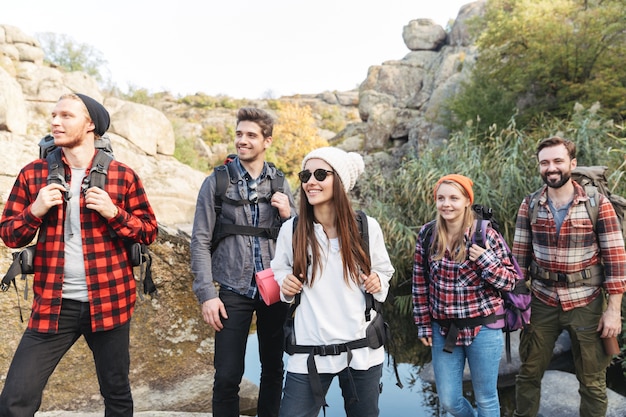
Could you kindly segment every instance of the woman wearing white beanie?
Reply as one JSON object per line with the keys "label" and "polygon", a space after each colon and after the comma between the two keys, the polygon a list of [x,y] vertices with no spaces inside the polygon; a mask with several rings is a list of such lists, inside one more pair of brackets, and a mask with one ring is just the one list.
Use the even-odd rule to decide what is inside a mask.
{"label": "woman wearing white beanie", "polygon": [[387,295],[390,280],[394,270],[385,247],[381,227],[374,218],[360,216],[369,237],[367,245],[362,242],[356,215],[347,196],[364,170],[364,162],[359,154],[345,151],[332,147],[315,149],[304,158],[299,176],[301,182],[299,213],[297,223],[292,219],[283,224],[277,241],[276,252],[271,266],[281,290],[281,300],[296,304],[292,344],[287,343],[289,356],[280,416],[288,417],[317,417],[321,407],[326,405],[324,397],[334,377],[339,376],[347,417],[375,417],[379,415],[378,402],[384,350],[380,343],[359,343],[369,336],[368,325],[374,322],[377,312],[366,308],[366,294],[371,294],[376,301],[383,302]]}

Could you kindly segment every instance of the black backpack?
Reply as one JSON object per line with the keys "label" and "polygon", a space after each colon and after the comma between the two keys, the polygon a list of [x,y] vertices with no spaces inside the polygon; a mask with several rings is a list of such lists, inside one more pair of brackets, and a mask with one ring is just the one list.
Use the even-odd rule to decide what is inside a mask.
{"label": "black backpack", "polygon": [[[106,134],[95,140],[96,153],[87,179],[83,187],[95,186],[104,189],[109,165],[114,158],[110,138]],[[157,295],[157,288],[153,281],[151,269],[152,257],[147,245],[135,242],[128,242],[126,245],[131,265],[140,267],[140,281],[144,291],[138,293],[143,300],[143,294]],[[48,162],[48,171],[47,184],[57,183],[62,185],[68,194],[70,188],[65,179],[65,173],[62,162],[61,149],[55,146],[53,136],[48,134],[40,140],[39,145],[40,152],[39,156]],[[7,291],[12,281],[16,289],[15,277],[21,273],[22,279],[26,279],[26,275],[34,272],[32,263],[35,255],[35,244],[13,253],[13,262],[2,280],[0,290]],[[45,235],[41,235],[38,240],[45,240]],[[27,285],[25,291],[25,300],[27,297]],[[40,230],[45,230],[45,227]]]}
{"label": "black backpack", "polygon": [[[221,215],[223,203],[234,205],[248,205],[252,203],[247,199],[231,199],[226,196],[226,192],[230,182],[234,183],[238,177],[237,167],[234,161],[235,155],[230,154],[226,159],[225,163],[214,168],[214,173],[216,180],[215,203],[216,224],[214,229],[211,247],[211,252],[215,251],[220,241],[226,237],[232,235],[244,235],[260,237],[276,240],[280,229],[281,222],[278,216],[274,225],[270,227],[259,227],[227,223]],[[271,194],[264,196],[259,196],[258,203],[269,203],[274,192],[284,192],[285,186],[285,177],[283,172],[277,169],[276,174],[271,180]],[[275,168],[274,164],[267,162],[270,167]]]}

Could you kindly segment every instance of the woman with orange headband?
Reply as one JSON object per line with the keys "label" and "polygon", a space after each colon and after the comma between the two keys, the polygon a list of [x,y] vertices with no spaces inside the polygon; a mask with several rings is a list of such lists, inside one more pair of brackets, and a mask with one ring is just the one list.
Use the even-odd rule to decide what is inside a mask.
{"label": "woman with orange headband", "polygon": [[[472,205],[474,200],[473,181],[463,175],[453,174],[441,177],[434,186],[434,194],[438,213],[436,219],[421,227],[417,241],[414,260],[413,282],[414,319],[418,329],[418,336],[424,345],[432,347],[432,362],[439,399],[444,409],[454,417],[500,417],[500,409],[497,388],[499,362],[503,349],[503,338],[501,329],[495,328],[496,312],[503,304],[499,290],[512,290],[518,276],[508,256],[506,246],[498,233],[487,227],[486,249],[472,243],[473,229],[476,223]],[[469,364],[476,405],[476,410],[463,395],[463,373],[466,360]]]}

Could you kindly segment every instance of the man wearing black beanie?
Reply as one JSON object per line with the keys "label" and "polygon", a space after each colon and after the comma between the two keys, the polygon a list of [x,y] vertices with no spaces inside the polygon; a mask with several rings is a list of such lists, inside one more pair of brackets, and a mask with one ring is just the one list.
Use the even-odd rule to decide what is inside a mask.
{"label": "man wearing black beanie", "polygon": [[13,358],[0,398],[0,417],[33,417],[41,403],[43,390],[54,368],[79,337],[83,336],[92,352],[107,417],[132,417],[133,403],[129,380],[129,330],[136,297],[135,281],[125,242],[153,243],[157,235],[157,222],[139,177],[131,168],[113,159],[109,165],[104,189],[89,185],[89,173],[96,152],[95,140],[105,133],[110,123],[109,112],[99,103],[90,97],[80,94],[66,94],[60,98],[51,114],[51,127],[55,145],[61,149],[62,168],[69,184],[47,183],[49,168],[47,159],[38,159],[25,166],[19,173],[0,219],[0,238],[11,248],[23,247],[37,237],[34,267],[32,315]]}

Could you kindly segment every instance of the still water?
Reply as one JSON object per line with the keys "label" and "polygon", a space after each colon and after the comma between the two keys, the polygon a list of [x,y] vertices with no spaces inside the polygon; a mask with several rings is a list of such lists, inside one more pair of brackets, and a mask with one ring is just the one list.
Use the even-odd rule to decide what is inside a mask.
{"label": "still water", "polygon": [[[396,384],[396,378],[393,365],[386,360],[383,367],[383,391],[379,399],[380,417],[397,417],[401,416],[424,417],[440,417],[449,416],[449,414],[439,410],[438,402],[430,384],[421,380],[418,375],[419,367],[414,365],[406,364],[397,364],[398,371],[403,388],[399,388]],[[258,361],[258,346],[256,334],[251,334],[248,340],[244,377],[259,385],[260,365]],[[343,399],[336,377],[332,383],[326,398],[329,406],[326,411],[326,417],[345,417],[343,406]],[[285,363],[289,357],[285,355]],[[324,414],[320,412],[320,417]]]}

